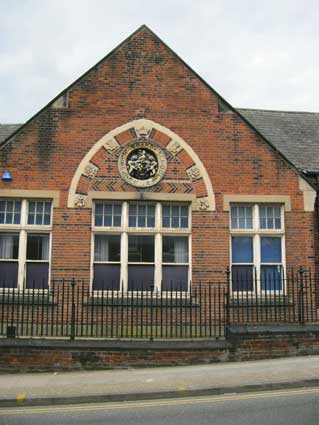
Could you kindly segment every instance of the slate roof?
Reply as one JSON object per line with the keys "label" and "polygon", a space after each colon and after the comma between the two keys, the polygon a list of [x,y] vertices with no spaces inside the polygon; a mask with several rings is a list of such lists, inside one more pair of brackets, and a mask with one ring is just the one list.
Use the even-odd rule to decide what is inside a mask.
{"label": "slate roof", "polygon": [[272,144],[292,163],[300,170],[311,172],[319,172],[319,113],[305,112],[293,112],[237,108],[238,112],[245,118]]}
{"label": "slate roof", "polygon": [[22,124],[0,124],[0,144],[11,134],[17,130]]}

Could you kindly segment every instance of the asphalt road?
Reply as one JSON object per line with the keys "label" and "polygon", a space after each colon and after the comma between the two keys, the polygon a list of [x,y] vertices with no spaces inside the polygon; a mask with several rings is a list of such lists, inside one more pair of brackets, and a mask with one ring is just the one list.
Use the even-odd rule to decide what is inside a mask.
{"label": "asphalt road", "polygon": [[318,423],[319,411],[319,388],[285,390],[269,392],[230,394],[193,398],[173,399],[133,402],[93,404],[61,406],[5,408],[0,409],[0,425],[62,425],[66,424],[71,425],[103,425],[107,424],[114,425],[207,425],[273,425],[313,425]]}

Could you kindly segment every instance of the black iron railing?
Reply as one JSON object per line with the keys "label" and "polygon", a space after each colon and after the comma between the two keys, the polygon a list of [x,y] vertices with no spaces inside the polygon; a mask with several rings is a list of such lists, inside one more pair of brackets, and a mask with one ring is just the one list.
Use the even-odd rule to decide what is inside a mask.
{"label": "black iron railing", "polygon": [[161,338],[165,339],[180,338],[188,339],[199,338],[223,338],[226,334],[227,326],[234,324],[304,323],[317,321],[316,280],[309,273],[301,269],[296,273],[289,274],[279,283],[260,281],[255,275],[253,281],[233,282],[230,271],[226,271],[225,278],[219,283],[195,283],[187,293],[175,284],[166,292],[155,292],[151,284],[149,291],[141,290],[129,291],[105,290],[91,291],[87,282],[77,280],[55,280],[51,282],[49,289],[38,284],[28,289],[21,289],[6,287],[5,282],[0,282],[0,337],[21,337],[90,338]]}

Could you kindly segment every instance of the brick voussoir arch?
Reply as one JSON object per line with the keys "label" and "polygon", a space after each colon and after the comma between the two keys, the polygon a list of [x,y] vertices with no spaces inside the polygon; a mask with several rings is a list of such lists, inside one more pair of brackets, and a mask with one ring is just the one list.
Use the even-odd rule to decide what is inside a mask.
{"label": "brick voussoir arch", "polygon": [[169,129],[157,123],[147,119],[138,119],[127,123],[110,131],[94,144],[79,164],[77,169],[72,179],[68,195],[68,208],[85,208],[87,200],[87,193],[81,189],[80,180],[82,183],[84,177],[93,178],[99,170],[96,161],[91,161],[103,147],[110,152],[121,147],[116,139],[116,137],[133,128],[137,134],[144,132],[158,131],[167,137],[168,143],[165,148],[174,156],[187,154],[192,165],[187,167],[185,171],[190,181],[196,182],[199,178],[203,187],[202,194],[197,194],[196,201],[193,205],[193,209],[205,211],[215,211],[215,197],[210,178],[202,162],[191,146],[175,133]]}

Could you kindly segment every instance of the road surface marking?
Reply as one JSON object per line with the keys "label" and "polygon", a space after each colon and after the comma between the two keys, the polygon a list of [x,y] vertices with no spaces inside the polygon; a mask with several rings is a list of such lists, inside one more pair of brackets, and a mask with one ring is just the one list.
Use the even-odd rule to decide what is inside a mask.
{"label": "road surface marking", "polygon": [[104,410],[124,409],[135,408],[160,407],[164,406],[187,405],[203,403],[213,403],[237,400],[247,400],[265,398],[273,398],[278,397],[311,394],[319,394],[319,388],[304,389],[296,389],[255,393],[247,393],[243,394],[211,396],[180,399],[168,399],[156,401],[132,402],[111,403],[87,405],[60,407],[38,407],[3,409],[0,410],[0,415],[29,414],[35,414],[67,412],[77,412]]}

